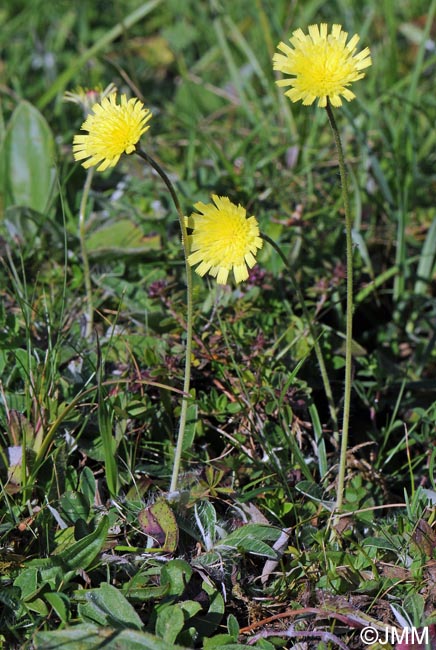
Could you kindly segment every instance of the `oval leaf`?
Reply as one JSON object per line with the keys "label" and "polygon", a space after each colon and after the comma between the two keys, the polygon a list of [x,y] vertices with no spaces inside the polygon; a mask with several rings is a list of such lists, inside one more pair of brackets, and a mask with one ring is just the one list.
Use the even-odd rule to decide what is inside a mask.
{"label": "oval leaf", "polygon": [[54,140],[51,130],[44,118],[35,107],[24,101],[18,105],[12,116],[6,132],[3,151],[6,182],[6,207],[14,205],[28,207],[39,212],[44,212],[51,197],[54,179]]}

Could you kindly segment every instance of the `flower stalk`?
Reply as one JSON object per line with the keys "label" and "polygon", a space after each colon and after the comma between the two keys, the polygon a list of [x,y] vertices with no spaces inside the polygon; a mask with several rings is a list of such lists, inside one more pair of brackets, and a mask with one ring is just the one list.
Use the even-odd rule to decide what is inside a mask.
{"label": "flower stalk", "polygon": [[349,429],[352,375],[352,341],[353,313],[354,309],[353,300],[353,259],[352,224],[346,167],[340,135],[330,102],[327,102],[326,110],[332,130],[337,151],[345,218],[346,252],[346,329],[345,352],[345,375],[342,431],[339,466],[336,505],[336,513],[340,512],[343,504]]}
{"label": "flower stalk", "polygon": [[188,262],[189,250],[189,244],[187,230],[183,213],[175,189],[168,176],[159,164],[141,148],[137,146],[134,152],[145,161],[156,171],[166,186],[170,194],[178,215],[181,232],[184,251],[187,289],[187,319],[185,361],[184,379],[183,390],[184,395],[182,399],[178,433],[171,481],[169,490],[170,494],[176,492],[179,476],[187,416],[187,412],[190,396],[191,365],[192,351],[193,329],[193,308],[192,273],[191,268]]}
{"label": "flower stalk", "polygon": [[343,504],[349,429],[352,375],[353,277],[352,224],[345,162],[341,140],[333,112],[332,107],[341,107],[343,99],[350,101],[355,98],[354,92],[350,89],[350,85],[366,76],[364,70],[373,64],[368,46],[357,53],[359,37],[356,33],[347,43],[348,33],[342,30],[342,26],[334,23],[329,34],[327,23],[319,25],[310,25],[306,35],[300,28],[293,32],[288,44],[281,41],[277,46],[279,51],[273,58],[273,67],[291,78],[278,79],[276,83],[281,87],[290,88],[284,92],[292,102],[302,101],[303,105],[310,106],[317,100],[318,106],[326,109],[328,117],[333,133],[338,159],[345,216],[346,248],[346,327],[345,372],[342,433],[341,441],[336,504],[335,512],[339,513]]}
{"label": "flower stalk", "polygon": [[86,247],[86,208],[95,168],[93,167],[88,169],[79,208],[79,235],[81,251],[87,305],[86,310],[86,315],[85,338],[89,339],[92,335],[94,318],[92,287],[88,254]]}
{"label": "flower stalk", "polygon": [[[80,130],[87,132],[73,136],[73,156],[86,169],[102,171],[115,166],[123,153],[129,154],[136,153],[157,172],[169,191],[178,215],[182,236],[186,270],[187,294],[187,323],[184,383],[178,434],[170,488],[170,494],[176,491],[181,462],[190,390],[193,322],[192,273],[188,262],[189,250],[189,242],[185,220],[175,189],[168,176],[157,162],[138,146],[139,139],[149,128],[149,124],[152,114],[138,98],[127,99],[126,95],[121,95],[120,103],[117,102],[117,92],[112,90],[107,96],[103,96],[100,102],[93,105]],[[88,301],[88,331],[92,331],[92,321],[91,317],[92,301],[89,267],[85,246],[85,207],[93,174],[88,173],[81,205],[80,234],[84,263]]]}

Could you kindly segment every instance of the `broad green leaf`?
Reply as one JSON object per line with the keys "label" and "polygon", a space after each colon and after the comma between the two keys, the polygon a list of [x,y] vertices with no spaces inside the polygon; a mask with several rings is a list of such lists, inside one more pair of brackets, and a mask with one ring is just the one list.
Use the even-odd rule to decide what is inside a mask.
{"label": "broad green leaf", "polygon": [[87,590],[85,596],[86,602],[79,604],[78,610],[81,617],[87,622],[93,622],[103,626],[108,626],[116,628],[129,628],[142,629],[143,624],[139,616],[120,590],[107,583],[102,583],[99,588]]}
{"label": "broad green leaf", "polygon": [[392,551],[395,553],[398,553],[398,546],[394,543],[389,540],[384,538],[369,537],[362,540],[362,545]]}
{"label": "broad green leaf", "polygon": [[134,601],[143,602],[147,600],[158,600],[168,595],[168,590],[169,586],[167,584],[162,586],[158,586],[131,588],[127,588],[123,590],[124,594],[129,597],[129,599]]}
{"label": "broad green leaf", "polygon": [[62,514],[62,516],[68,518],[69,522],[73,523],[80,519],[87,520],[90,512],[90,504],[87,498],[82,493],[73,491],[67,491],[61,496],[60,503]]}
{"label": "broad green leaf", "polygon": [[34,568],[24,569],[17,577],[14,582],[14,586],[20,588],[21,592],[21,600],[24,601],[31,600],[38,593],[42,586],[40,583],[38,575],[38,570]]}
{"label": "broad green leaf", "polygon": [[402,606],[405,612],[407,612],[410,618],[412,625],[417,627],[422,624],[425,618],[424,607],[425,609],[425,602],[424,597],[420,594],[414,593],[410,593],[405,596]]}
{"label": "broad green leaf", "polygon": [[94,560],[100,551],[106,539],[109,523],[108,517],[104,517],[94,532],[71,545],[58,555],[47,558],[31,560],[27,565],[28,570],[38,569],[40,577],[40,583],[47,583],[57,587],[61,582],[65,584],[75,575],[78,569],[86,569]]}
{"label": "broad green leaf", "polygon": [[203,650],[210,650],[218,648],[220,650],[228,645],[234,645],[237,647],[247,647],[245,646],[238,646],[238,644],[233,644],[234,639],[231,635],[222,633],[224,634],[217,634],[210,638],[204,638]]}
{"label": "broad green leaf", "polygon": [[209,607],[207,613],[203,613],[192,620],[192,624],[196,629],[200,637],[209,637],[216,630],[221,623],[225,610],[225,605],[223,597],[219,591],[212,585],[205,581],[202,581],[202,589],[209,595]]}
{"label": "broad green leaf", "polygon": [[104,461],[106,480],[109,493],[113,498],[118,494],[119,480],[116,451],[117,442],[112,432],[112,415],[105,399],[105,395],[101,385],[101,373],[99,369],[97,377],[99,387],[98,392],[98,422],[100,437],[102,443],[104,456]]}
{"label": "broad green leaf", "polygon": [[165,499],[158,499],[155,503],[139,512],[138,517],[138,521],[145,534],[155,540],[162,549],[169,552],[175,552],[178,542],[178,528],[174,513]]}
{"label": "broad green leaf", "polygon": [[90,504],[93,504],[95,500],[96,490],[96,481],[93,473],[91,469],[87,466],[85,466],[82,471],[80,477],[79,489],[82,493],[87,499]]}
{"label": "broad green leaf", "polygon": [[156,622],[155,633],[167,643],[167,647],[172,647],[178,635],[182,630],[184,626],[184,617],[183,613],[178,605],[168,605],[159,611]]}
{"label": "broad green leaf", "polygon": [[221,553],[213,550],[201,554],[196,557],[193,561],[193,566],[212,567],[223,563],[223,549],[221,549]]}
{"label": "broad green leaf", "polygon": [[161,240],[159,235],[145,236],[139,226],[130,220],[125,218],[102,226],[89,234],[86,239],[86,247],[90,255],[94,257],[103,257],[117,254],[122,255],[137,254],[161,249]]}
{"label": "broad green leaf", "polygon": [[229,633],[233,640],[237,640],[237,639],[239,635],[240,627],[239,623],[237,619],[233,614],[229,614],[227,620],[227,628]]}
{"label": "broad green leaf", "polygon": [[37,613],[40,617],[47,618],[49,611],[47,605],[42,598],[37,598],[26,603],[26,607],[29,611]]}
{"label": "broad green leaf", "polygon": [[62,623],[67,623],[69,616],[69,605],[70,601],[67,595],[62,593],[51,592],[44,594],[44,598],[49,605],[53,608]]}
{"label": "broad green leaf", "polygon": [[[100,627],[89,624],[84,624],[62,630],[36,633],[34,640],[36,650],[58,650],[62,647],[66,650],[95,650],[100,647],[106,650],[169,650],[168,643],[151,634],[133,630],[126,630],[118,631],[111,628]],[[172,644],[170,650],[188,650],[181,646]]]}
{"label": "broad green leaf", "polygon": [[321,503],[326,509],[331,511],[334,507],[334,502],[322,499],[322,495],[323,493],[321,487],[316,483],[312,481],[307,480],[303,480],[296,485],[296,489],[307,496],[313,501]]}
{"label": "broad green leaf", "polygon": [[55,176],[54,169],[54,154],[55,148],[53,135],[46,121],[39,111],[28,102],[24,101],[19,104],[13,114],[7,128],[3,146],[4,166],[6,186],[6,206],[18,206],[27,207],[40,213],[44,213],[52,196]]}
{"label": "broad green leaf", "polygon": [[192,575],[192,569],[190,565],[183,560],[176,559],[169,562],[161,568],[161,586],[169,585],[168,594],[170,596],[180,596],[184,591]]}
{"label": "broad green leaf", "polygon": [[277,553],[264,541],[276,541],[280,534],[280,530],[271,526],[256,524],[247,524],[232,532],[232,533],[215,545],[214,549],[237,549],[241,551],[263,556],[273,559],[277,559]]}
{"label": "broad green leaf", "polygon": [[66,528],[60,529],[55,532],[54,538],[56,546],[53,554],[58,555],[75,543],[76,540],[75,535],[75,526],[69,526]]}
{"label": "broad green leaf", "polygon": [[198,601],[190,600],[184,600],[178,603],[178,605],[185,615],[185,619],[189,619],[193,617],[202,610],[202,605]]}
{"label": "broad green leaf", "polygon": [[195,504],[194,511],[196,524],[200,532],[202,541],[207,551],[211,550],[213,548],[217,535],[217,515],[214,507],[208,500],[203,500]]}
{"label": "broad green leaf", "polygon": [[184,438],[183,439],[183,451],[185,451],[192,448],[196,432],[198,421],[198,404],[196,403],[188,405]]}

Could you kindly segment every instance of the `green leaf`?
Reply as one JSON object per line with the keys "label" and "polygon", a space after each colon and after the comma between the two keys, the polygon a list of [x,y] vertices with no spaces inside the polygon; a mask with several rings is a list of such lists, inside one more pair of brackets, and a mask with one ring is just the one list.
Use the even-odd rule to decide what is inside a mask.
{"label": "green leaf", "polygon": [[128,219],[121,219],[116,221],[102,226],[87,236],[86,241],[86,247],[89,254],[94,257],[102,257],[114,255],[115,253],[122,255],[137,254],[161,249],[161,240],[159,235],[153,235],[146,238],[137,224]]}
{"label": "green leaf", "polygon": [[128,586],[128,587],[123,589],[124,593],[128,596],[130,600],[138,601],[142,603],[148,600],[158,600],[168,595],[168,584],[162,586],[140,587],[137,588]]}
{"label": "green leaf", "polygon": [[424,597],[420,594],[414,593],[410,593],[405,596],[402,606],[403,610],[408,614],[413,626],[417,627],[421,625],[425,618],[424,607],[425,609],[425,602]]}
{"label": "green leaf", "polygon": [[240,627],[238,621],[234,615],[230,613],[227,619],[227,629],[233,640],[237,640],[239,633]]}
{"label": "green leaf", "polygon": [[108,517],[104,517],[94,532],[86,536],[63,551],[59,555],[41,559],[35,559],[28,562],[27,567],[23,573],[37,569],[40,577],[39,580],[40,584],[47,583],[57,587],[61,581],[64,585],[76,574],[78,569],[86,569],[94,560],[100,551],[106,539],[109,526],[109,521]]}
{"label": "green leaf", "polygon": [[42,586],[39,581],[38,570],[34,568],[30,568],[22,571],[17,577],[14,582],[14,586],[20,588],[21,592],[21,600],[25,602],[25,601],[30,600],[38,593]]}
{"label": "green leaf", "polygon": [[202,541],[207,551],[211,550],[213,548],[217,535],[217,515],[214,507],[208,500],[203,500],[195,504],[194,511],[196,524],[200,532]]}
{"label": "green leaf", "polygon": [[48,613],[48,609],[47,605],[42,598],[37,598],[25,604],[27,609],[38,614],[40,616],[47,619]]}
{"label": "green leaf", "polygon": [[432,221],[427,234],[420,256],[416,275],[417,279],[415,283],[414,293],[418,295],[425,295],[429,290],[430,285],[434,272],[436,244],[436,216]]}
{"label": "green leaf", "polygon": [[158,613],[155,630],[156,634],[168,644],[167,647],[172,647],[178,635],[182,630],[184,626],[184,616],[178,604],[176,605],[167,605]]}
{"label": "green leaf", "polygon": [[158,499],[155,503],[139,512],[138,517],[138,521],[142,528],[145,534],[152,538],[162,549],[168,552],[175,552],[178,542],[178,528],[174,513],[165,499]]}
{"label": "green leaf", "polygon": [[398,546],[389,540],[384,538],[369,537],[362,540],[362,545],[386,550],[393,551],[394,553],[398,553]]}
{"label": "green leaf", "polygon": [[205,637],[209,637],[217,629],[221,622],[225,611],[225,605],[223,597],[219,591],[212,585],[205,581],[202,581],[202,589],[209,595],[209,608],[207,613],[200,616],[194,620],[194,624],[200,636]]}
{"label": "green leaf", "polygon": [[90,504],[87,498],[82,493],[73,491],[66,491],[62,496],[60,500],[60,504],[62,511],[62,515],[69,519],[69,523],[75,523],[79,518],[87,522],[90,510]]}
{"label": "green leaf", "polygon": [[313,501],[321,503],[326,509],[331,511],[334,507],[334,502],[325,500],[322,498],[323,492],[320,486],[316,483],[312,481],[307,480],[303,480],[296,485],[296,489],[303,494],[309,497]]}
{"label": "green leaf", "polygon": [[192,448],[196,432],[198,421],[198,403],[188,405],[186,420],[185,432],[183,440],[183,451],[185,451]]}
{"label": "green leaf", "polygon": [[[224,633],[222,634],[218,634],[210,638],[204,638],[203,650],[209,650],[217,648],[221,649],[222,648],[229,644],[235,645],[231,643],[235,640],[233,636]],[[240,647],[247,647],[245,646],[237,646]]]}
{"label": "green leaf", "polygon": [[62,593],[51,592],[45,594],[44,598],[49,605],[53,608],[62,623],[67,623],[69,616],[69,599],[66,595]]}
{"label": "green leaf", "polygon": [[202,610],[202,605],[198,601],[190,600],[184,600],[180,602],[179,601],[178,605],[183,612],[185,616],[185,621],[195,616],[198,612]]}
{"label": "green leaf", "polygon": [[94,622],[102,626],[108,626],[116,628],[134,628],[139,630],[143,628],[142,620],[120,590],[107,583],[102,583],[100,587],[95,589],[87,590],[85,594],[86,602],[79,604],[78,610],[81,617],[87,622]]}
{"label": "green leaf", "polygon": [[15,110],[8,125],[4,141],[3,152],[5,171],[6,195],[6,206],[24,206],[41,213],[45,212],[52,195],[55,177],[54,168],[54,153],[55,149],[54,140],[51,130],[44,118],[35,107],[25,101],[19,104]]}
{"label": "green leaf", "polygon": [[101,386],[101,369],[100,367],[97,375],[99,388],[98,393],[98,422],[100,437],[103,448],[106,480],[108,489],[111,496],[115,497],[118,492],[119,477],[117,467],[116,444],[116,440],[112,433],[112,421],[113,417],[105,400],[105,396]]}
{"label": "green leaf", "polygon": [[79,491],[87,498],[89,504],[93,504],[95,500],[96,490],[96,481],[93,473],[91,469],[87,466],[85,466],[82,471],[80,477]]}
{"label": "green leaf", "polygon": [[277,559],[277,553],[263,540],[270,541],[276,541],[280,534],[280,530],[271,526],[259,524],[247,524],[232,532],[232,533],[215,545],[214,549],[236,549],[240,551],[250,553],[267,557],[271,559]]}
{"label": "green leaf", "polygon": [[[124,630],[120,631],[109,628],[104,628],[89,624],[84,624],[62,630],[47,632],[37,632],[34,638],[35,650],[58,650],[62,648],[70,650],[93,650],[104,647],[104,650],[169,650],[168,644],[155,636],[150,634],[134,630]],[[181,646],[172,644],[170,650],[188,650]]]}
{"label": "green leaf", "polygon": [[191,566],[186,562],[182,560],[176,559],[163,566],[161,572],[161,586],[165,586],[168,585],[168,596],[178,596],[182,595],[191,578],[193,572]]}

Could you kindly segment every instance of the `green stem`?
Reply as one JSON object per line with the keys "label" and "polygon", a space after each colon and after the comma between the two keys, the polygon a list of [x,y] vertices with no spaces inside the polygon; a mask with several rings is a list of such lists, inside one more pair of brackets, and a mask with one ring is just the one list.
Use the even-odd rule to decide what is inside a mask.
{"label": "green stem", "polygon": [[92,334],[94,315],[92,289],[89,261],[86,246],[86,207],[88,199],[95,168],[92,167],[88,169],[79,209],[79,234],[82,259],[86,293],[87,305],[86,321],[85,338],[90,338]]}
{"label": "green stem", "polygon": [[189,250],[188,238],[184,215],[181,208],[178,198],[170,179],[158,163],[143,150],[137,147],[135,152],[153,168],[161,178],[169,191],[178,214],[184,251],[185,261],[187,292],[187,321],[184,383],[183,388],[184,396],[182,400],[178,434],[172,475],[170,487],[170,493],[177,491],[177,486],[183,448],[183,443],[186,425],[190,386],[193,328],[192,270],[188,262]]}
{"label": "green stem", "polygon": [[284,263],[290,274],[291,283],[301,305],[302,310],[309,329],[310,334],[313,340],[315,352],[320,371],[325,393],[327,398],[334,436],[335,440],[339,438],[339,432],[337,414],[332,391],[324,359],[319,341],[318,334],[315,329],[311,316],[307,308],[303,294],[292,269],[287,259],[278,245],[275,241],[265,234],[261,233],[262,238],[266,241],[277,251]]}
{"label": "green stem", "polygon": [[343,503],[349,428],[352,375],[352,336],[353,314],[353,261],[352,224],[346,168],[341,139],[330,103],[327,101],[326,111],[332,130],[337,151],[345,216],[346,250],[346,331],[345,354],[345,376],[342,431],[339,466],[336,507],[336,513],[340,512]]}

